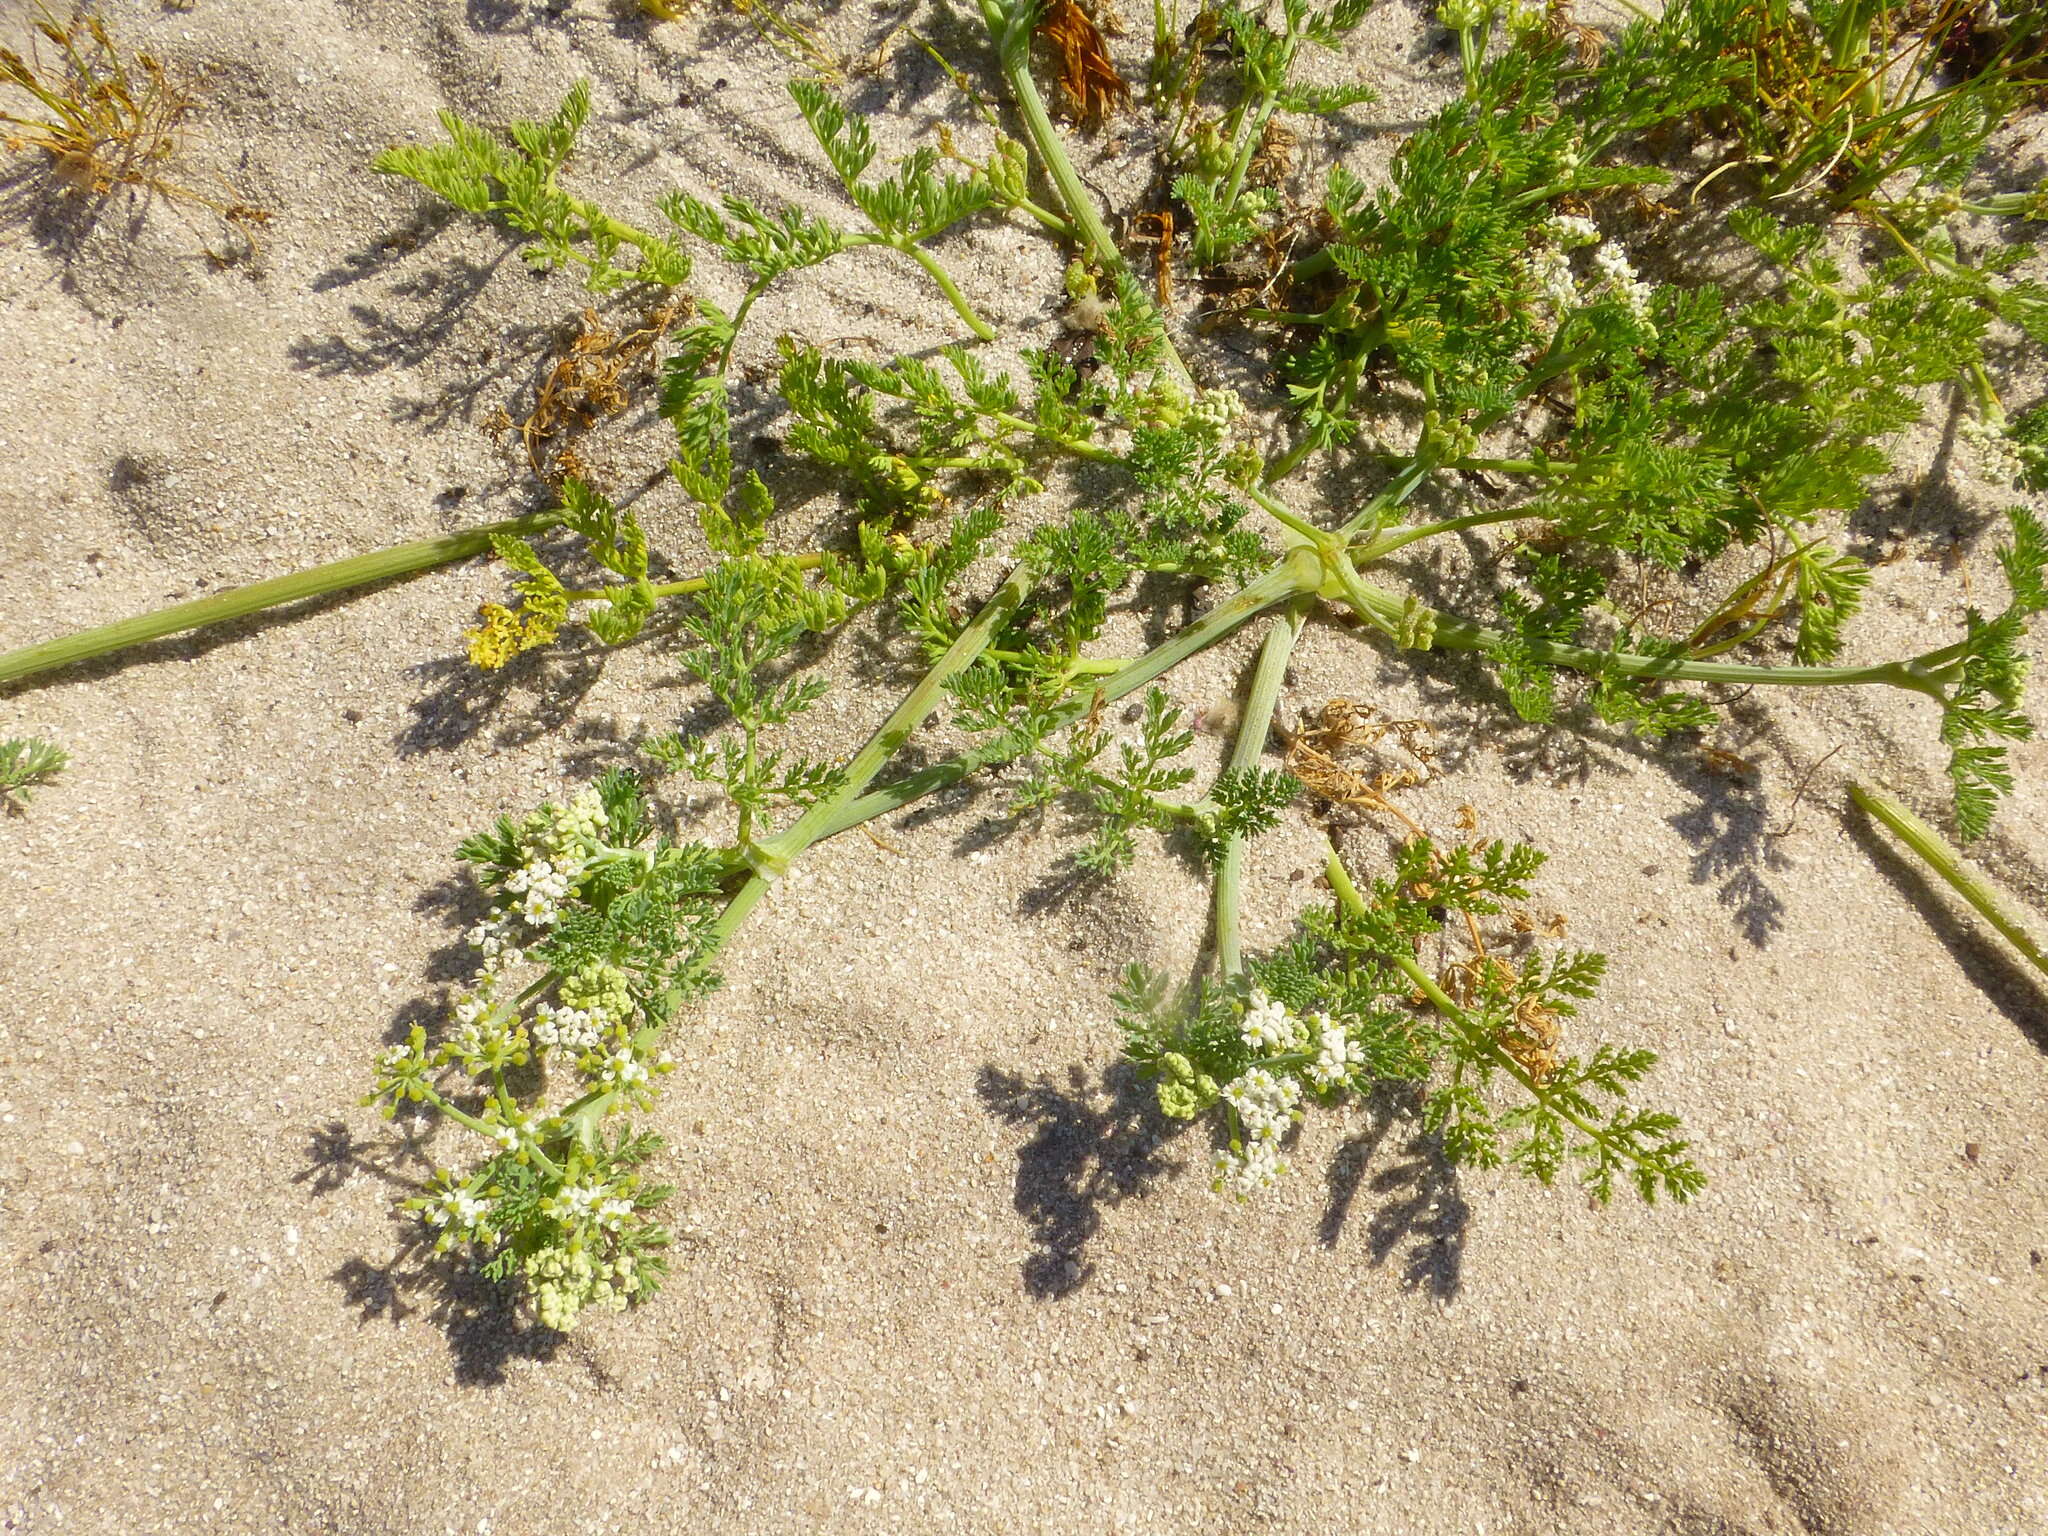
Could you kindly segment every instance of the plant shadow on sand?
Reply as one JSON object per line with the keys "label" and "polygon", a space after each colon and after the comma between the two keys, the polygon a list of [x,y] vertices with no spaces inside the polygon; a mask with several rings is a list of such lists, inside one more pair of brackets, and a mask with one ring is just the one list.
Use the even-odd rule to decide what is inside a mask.
{"label": "plant shadow on sand", "polygon": [[[438,1253],[412,1216],[394,1207],[395,1245],[390,1258],[380,1263],[364,1256],[348,1259],[328,1275],[362,1326],[385,1320],[396,1326],[421,1317],[445,1334],[458,1385],[489,1386],[501,1383],[514,1361],[548,1362],[563,1354],[580,1360],[600,1386],[607,1385],[602,1369],[566,1335],[534,1321],[521,1310],[515,1292],[482,1276],[466,1253]],[[310,1134],[305,1165],[292,1181],[306,1186],[309,1199],[326,1198],[359,1176],[368,1176],[403,1194],[421,1190],[434,1163],[421,1133],[425,1123],[400,1116],[392,1138],[362,1141],[344,1121],[331,1120]]]}
{"label": "plant shadow on sand", "polygon": [[[1173,1145],[1190,1127],[1161,1113],[1152,1084],[1121,1062],[1103,1072],[1098,1084],[1080,1064],[1035,1078],[985,1065],[976,1088],[990,1116],[1032,1133],[1019,1151],[1013,1203],[1032,1231],[1034,1250],[1021,1265],[1024,1291],[1040,1299],[1057,1300],[1083,1289],[1096,1273],[1088,1247],[1099,1236],[1106,1210],[1151,1192],[1163,1179],[1187,1171]],[[1380,1203],[1364,1220],[1370,1261],[1376,1268],[1401,1253],[1407,1286],[1447,1298],[1459,1290],[1469,1211],[1455,1172],[1432,1137],[1416,1133],[1377,1169],[1374,1164],[1400,1124],[1412,1125],[1420,1101],[1413,1087],[1401,1085],[1380,1090],[1365,1100],[1368,1127],[1343,1145],[1326,1174],[1327,1199],[1317,1235],[1324,1247],[1336,1248],[1364,1191]]]}

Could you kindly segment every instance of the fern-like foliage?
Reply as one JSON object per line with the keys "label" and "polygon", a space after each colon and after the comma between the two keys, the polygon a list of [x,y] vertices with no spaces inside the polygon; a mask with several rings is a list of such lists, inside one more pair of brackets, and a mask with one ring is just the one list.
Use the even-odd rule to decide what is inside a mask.
{"label": "fern-like foliage", "polygon": [[[559,187],[557,177],[592,109],[587,81],[574,84],[554,115],[545,121],[519,120],[509,124],[510,146],[449,110],[438,114],[448,142],[438,145],[394,147],[372,161],[374,170],[411,179],[464,211],[501,222],[535,241],[523,253],[527,261],[547,270],[573,262],[583,267],[585,284],[594,293],[606,293],[632,281],[674,287],[688,281],[691,262],[674,243],[625,224]],[[622,265],[620,257],[630,250],[633,258]]]}
{"label": "fern-like foliage", "polygon": [[0,741],[0,804],[11,812],[17,812],[31,800],[37,790],[54,783],[71,760],[64,748],[41,738],[19,737]]}
{"label": "fern-like foliage", "polygon": [[1952,749],[1949,766],[1958,829],[1966,841],[1983,836],[1998,799],[2014,787],[2005,742],[2031,738],[2034,725],[2021,711],[2021,693],[2029,663],[2021,648],[2031,618],[2048,606],[2048,585],[2044,585],[2044,568],[2048,568],[2048,538],[2037,515],[2022,506],[2007,510],[2013,538],[2000,553],[2010,592],[2008,606],[1995,618],[1987,619],[1973,606],[1966,612],[1966,637],[1959,648],[1958,679],[1944,701],[1940,738]]}

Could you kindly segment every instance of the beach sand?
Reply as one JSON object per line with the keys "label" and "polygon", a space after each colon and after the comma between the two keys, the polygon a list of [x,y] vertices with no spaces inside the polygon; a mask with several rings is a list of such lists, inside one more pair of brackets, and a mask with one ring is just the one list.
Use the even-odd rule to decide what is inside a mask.
{"label": "beach sand", "polygon": [[[1309,1118],[1281,1185],[1246,1205],[1209,1193],[1207,1136],[1163,1121],[1118,1062],[1107,992],[1124,964],[1192,965],[1207,921],[1199,871],[1156,845],[1107,886],[1065,881],[1058,823],[996,837],[1000,794],[967,791],[816,848],[731,947],[727,986],[677,1026],[658,1171],[676,1184],[674,1273],[653,1304],[555,1337],[476,1282],[425,1260],[391,1203],[460,1142],[409,1145],[360,1101],[376,1049],[440,998],[466,907],[454,844],[619,762],[697,701],[660,637],[610,653],[578,639],[487,676],[463,659],[461,631],[506,582],[480,561],[162,643],[0,694],[0,731],[61,741],[75,765],[0,832],[0,1529],[43,1532],[1213,1531],[1443,1533],[2038,1533],[2048,1529],[2048,989],[1847,809],[1844,784],[1874,777],[1935,812],[1944,789],[1931,705],[1898,693],[1744,699],[1708,739],[1756,766],[1730,778],[1691,745],[1516,725],[1468,658],[1388,652],[1321,624],[1303,639],[1288,710],[1342,695],[1435,726],[1444,776],[1404,804],[1439,829],[1469,803],[1484,830],[1550,850],[1536,898],[1612,968],[1567,1043],[1647,1043],[1664,1056],[1643,1097],[1681,1112],[1712,1182],[1686,1208],[1447,1168],[1393,1098]],[[729,11],[658,24],[591,0],[200,0],[183,10],[110,2],[116,34],[160,53],[203,97],[183,169],[272,211],[246,260],[206,210],[122,193],[88,206],[19,155],[0,194],[0,300],[9,357],[0,437],[0,649],[356,552],[519,514],[543,495],[485,420],[522,403],[586,300],[571,276],[529,274],[512,239],[367,168],[375,150],[433,136],[438,107],[488,123],[546,114],[578,77],[595,93],[574,189],[642,219],[670,187],[838,211],[839,197],[780,84],[791,68]],[[1944,406],[1902,451],[1902,494],[1856,516],[1858,548],[1888,554],[1849,652],[1872,661],[1948,642],[1968,601],[1998,603],[1996,492],[1953,447]],[[872,253],[793,278],[764,299],[741,347],[738,440],[776,466],[766,384],[781,331],[878,357],[964,339],[912,264]],[[1456,61],[1397,3],[1362,28],[1348,56],[1383,95],[1302,154],[1342,152],[1366,171],[1455,88]],[[1062,253],[1032,228],[981,218],[938,248],[1015,352],[1058,335]],[[888,5],[837,13],[832,42],[884,57],[847,88],[895,154],[947,121],[986,143]],[[674,440],[643,394],[586,451],[681,570],[703,549],[664,467]],[[857,633],[827,648],[834,693],[801,733],[817,749],[850,750],[912,674]],[[2031,742],[1982,861],[2027,905],[2048,893],[2048,749]],[[1279,941],[1315,893],[1319,831],[1300,811],[1254,850],[1246,917],[1255,946]],[[1126,206],[1145,186],[1147,131],[1135,116],[1076,149],[1091,185]],[[1189,710],[1227,698],[1257,642],[1251,630],[1168,679]],[[780,539],[846,526],[832,491],[790,468]],[[916,24],[988,81],[971,29],[924,13]],[[691,287],[730,306],[741,285],[708,253]],[[1388,840],[1363,828],[1348,847],[1369,868]],[[1118,57],[1142,75],[1137,15]]]}

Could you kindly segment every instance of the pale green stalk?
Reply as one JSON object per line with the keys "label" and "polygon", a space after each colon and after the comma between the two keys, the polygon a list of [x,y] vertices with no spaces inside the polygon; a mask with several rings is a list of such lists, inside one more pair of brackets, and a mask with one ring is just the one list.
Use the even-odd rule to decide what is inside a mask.
{"label": "pale green stalk", "polygon": [[973,620],[874,733],[846,767],[834,792],[812,805],[798,821],[781,834],[739,851],[752,872],[710,929],[706,950],[712,953],[730,938],[768,889],[794,859],[835,830],[838,819],[937,707],[948,680],[973,664],[1043,574],[1032,561],[1021,562]]}
{"label": "pale green stalk", "polygon": [[[1226,770],[1240,773],[1255,770],[1267,744],[1278,699],[1293,650],[1305,616],[1299,601],[1270,628],[1257,662],[1242,721]],[[1218,864],[1214,887],[1214,905],[1217,961],[1222,976],[1227,980],[1243,970],[1241,911],[1242,882],[1246,840],[1240,833],[1226,839]]]}
{"label": "pale green stalk", "polygon": [[[1821,666],[1762,666],[1654,656],[1546,642],[1525,642],[1528,653],[1536,662],[1587,672],[1614,671],[1626,676],[1747,686],[1755,684],[1803,687],[1886,684],[1940,699],[1962,654],[1962,646],[1950,646],[1911,659],[1859,667]],[[1335,571],[1323,595],[1340,598],[1379,630],[1397,633],[1405,621],[1421,619],[1434,621],[1433,645],[1437,648],[1488,651],[1500,646],[1508,636],[1439,610],[1425,610],[1410,616],[1403,601],[1392,593],[1360,579],[1353,570],[1348,581]]]}
{"label": "pale green stalk", "polygon": [[1848,792],[1857,806],[1885,827],[2008,940],[2036,968],[2048,974],[2048,957],[1987,880],[1932,828],[1884,790],[1851,784]]}
{"label": "pale green stalk", "polygon": [[[1298,547],[1273,568],[1145,656],[1134,661],[1066,705],[1056,724],[1069,724],[1150,684],[1181,662],[1225,638],[1277,602],[1313,593],[1322,578],[1322,569],[1311,550]],[[1012,760],[1030,745],[1005,738],[910,774],[848,803],[831,817],[820,837],[832,836],[913,803],[961,781],[985,767]]]}
{"label": "pale green stalk", "polygon": [[408,576],[488,551],[495,536],[525,536],[559,524],[559,513],[549,511],[332,562],[47,641],[0,655],[0,687],[19,679],[185,631],[232,621],[278,606]]}

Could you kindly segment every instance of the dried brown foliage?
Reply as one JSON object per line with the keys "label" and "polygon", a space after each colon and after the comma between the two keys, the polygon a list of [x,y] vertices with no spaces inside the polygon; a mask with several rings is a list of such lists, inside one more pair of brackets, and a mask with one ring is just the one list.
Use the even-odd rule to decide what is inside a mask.
{"label": "dried brown foliage", "polygon": [[65,23],[41,6],[35,32],[57,51],[52,62],[0,48],[0,83],[32,96],[37,105],[20,112],[0,110],[5,147],[12,151],[39,150],[48,157],[53,175],[68,193],[101,198],[121,186],[137,187],[209,208],[240,227],[265,221],[269,214],[243,202],[231,191],[218,198],[166,179],[162,171],[180,147],[183,125],[199,104],[154,56],[139,52],[125,59],[102,19],[80,8]]}
{"label": "dried brown foliage", "polygon": [[631,404],[632,390],[661,337],[690,308],[687,296],[670,297],[645,314],[636,328],[623,334],[606,325],[595,309],[584,309],[577,334],[570,338],[537,389],[533,407],[523,420],[516,421],[501,407],[488,424],[493,430],[517,433],[533,472],[552,485],[568,475],[590,481],[590,471],[577,452],[577,441],[603,420],[622,414]]}
{"label": "dried brown foliage", "polygon": [[[1310,793],[1332,803],[1392,815],[1414,832],[1420,828],[1388,798],[1396,791],[1429,782],[1435,750],[1428,740],[1432,728],[1421,720],[1379,720],[1371,707],[1336,697],[1290,732],[1285,732],[1287,769]],[[1370,776],[1340,761],[1342,757],[1376,745],[1391,735],[1416,765],[1381,769]]]}
{"label": "dried brown foliage", "polygon": [[1131,93],[1129,83],[1120,75],[1108,54],[1101,29],[1076,0],[1050,0],[1038,24],[1038,35],[1051,45],[1058,58],[1057,84],[1063,96],[1081,122],[1093,124],[1102,122],[1110,113],[1128,102]]}

